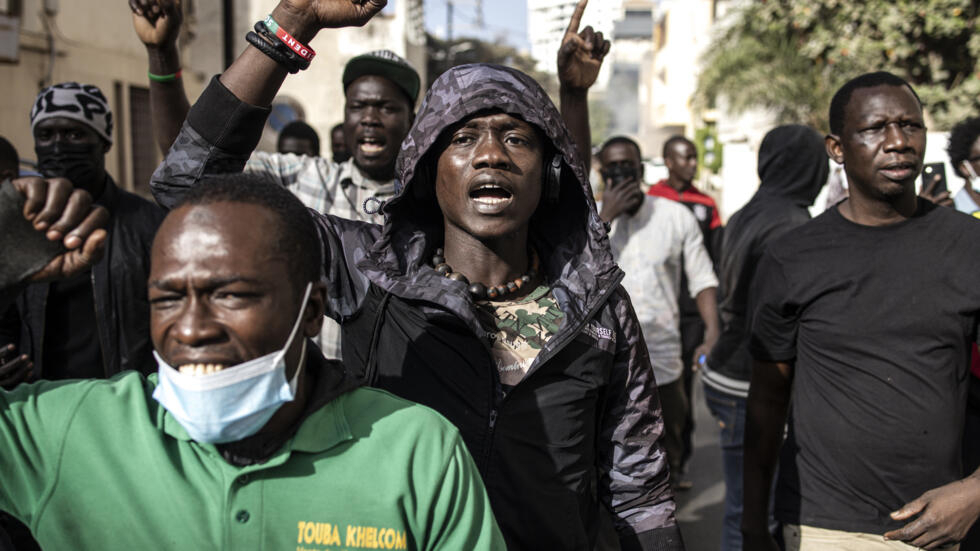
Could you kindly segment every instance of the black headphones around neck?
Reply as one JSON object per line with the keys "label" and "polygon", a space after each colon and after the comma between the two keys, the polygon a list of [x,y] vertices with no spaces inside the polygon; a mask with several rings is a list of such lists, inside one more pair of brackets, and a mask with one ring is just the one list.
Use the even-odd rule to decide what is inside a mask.
{"label": "black headphones around neck", "polygon": [[546,169],[545,182],[545,186],[543,192],[543,197],[547,203],[558,203],[561,184],[562,166],[564,162],[564,156],[560,153],[556,153],[552,158]]}

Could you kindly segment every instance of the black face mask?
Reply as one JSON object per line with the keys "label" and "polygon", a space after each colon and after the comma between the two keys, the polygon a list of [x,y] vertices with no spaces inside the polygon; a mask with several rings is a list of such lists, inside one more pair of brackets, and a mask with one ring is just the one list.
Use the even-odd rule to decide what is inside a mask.
{"label": "black face mask", "polygon": [[104,178],[104,156],[100,148],[100,144],[66,144],[58,142],[48,146],[36,146],[35,151],[38,158],[38,170],[47,178],[59,177],[67,178],[76,187],[88,190],[100,189]]}
{"label": "black face mask", "polygon": [[639,179],[637,170],[634,167],[624,163],[615,163],[607,169],[602,171],[601,173],[606,182],[609,187],[614,187],[626,181],[635,181]]}

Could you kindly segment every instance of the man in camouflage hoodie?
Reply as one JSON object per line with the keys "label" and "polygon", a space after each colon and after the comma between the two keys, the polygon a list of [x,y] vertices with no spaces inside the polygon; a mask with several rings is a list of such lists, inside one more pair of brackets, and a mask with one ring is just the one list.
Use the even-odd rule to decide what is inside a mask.
{"label": "man in camouflage hoodie", "polygon": [[[619,283],[623,275],[612,259],[604,226],[594,208],[585,168],[557,109],[537,83],[520,71],[488,64],[452,68],[433,84],[401,149],[398,164],[400,192],[383,207],[387,222],[380,226],[317,215],[325,250],[328,314],[343,323],[345,365],[369,384],[436,409],[458,427],[483,476],[498,521],[510,549],[593,549],[600,545],[603,519],[611,517],[622,549],[683,550],[661,440],[663,425],[649,358],[628,296]],[[285,73],[271,65],[264,82],[255,83],[256,70],[269,60],[250,47],[198,100],[168,157],[154,175],[152,186],[158,202],[168,207],[206,175],[241,169],[258,139],[269,103]],[[383,4],[338,0],[316,2],[293,0],[276,8],[272,15],[295,36],[310,39],[321,27],[346,25]]]}

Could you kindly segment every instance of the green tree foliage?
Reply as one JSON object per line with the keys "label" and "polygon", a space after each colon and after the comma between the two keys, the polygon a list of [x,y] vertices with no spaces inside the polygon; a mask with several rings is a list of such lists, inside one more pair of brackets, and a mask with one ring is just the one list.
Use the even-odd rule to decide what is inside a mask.
{"label": "green tree foliage", "polygon": [[866,71],[889,70],[910,81],[923,101],[933,126],[945,130],[965,117],[980,115],[980,28],[980,0],[747,0],[737,9],[715,37],[704,58],[695,102],[706,108],[720,98],[735,112],[759,106],[773,111],[781,122],[802,122],[827,130],[826,115],[832,95],[847,80]]}

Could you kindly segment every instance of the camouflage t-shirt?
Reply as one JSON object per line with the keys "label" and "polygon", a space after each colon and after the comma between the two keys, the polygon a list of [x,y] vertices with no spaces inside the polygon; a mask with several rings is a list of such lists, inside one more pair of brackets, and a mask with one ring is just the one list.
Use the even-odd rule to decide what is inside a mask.
{"label": "camouflage t-shirt", "polygon": [[504,390],[508,391],[523,379],[529,368],[548,339],[557,332],[564,316],[549,286],[540,286],[518,301],[482,301],[477,303],[477,313],[479,321],[493,336],[491,351]]}

